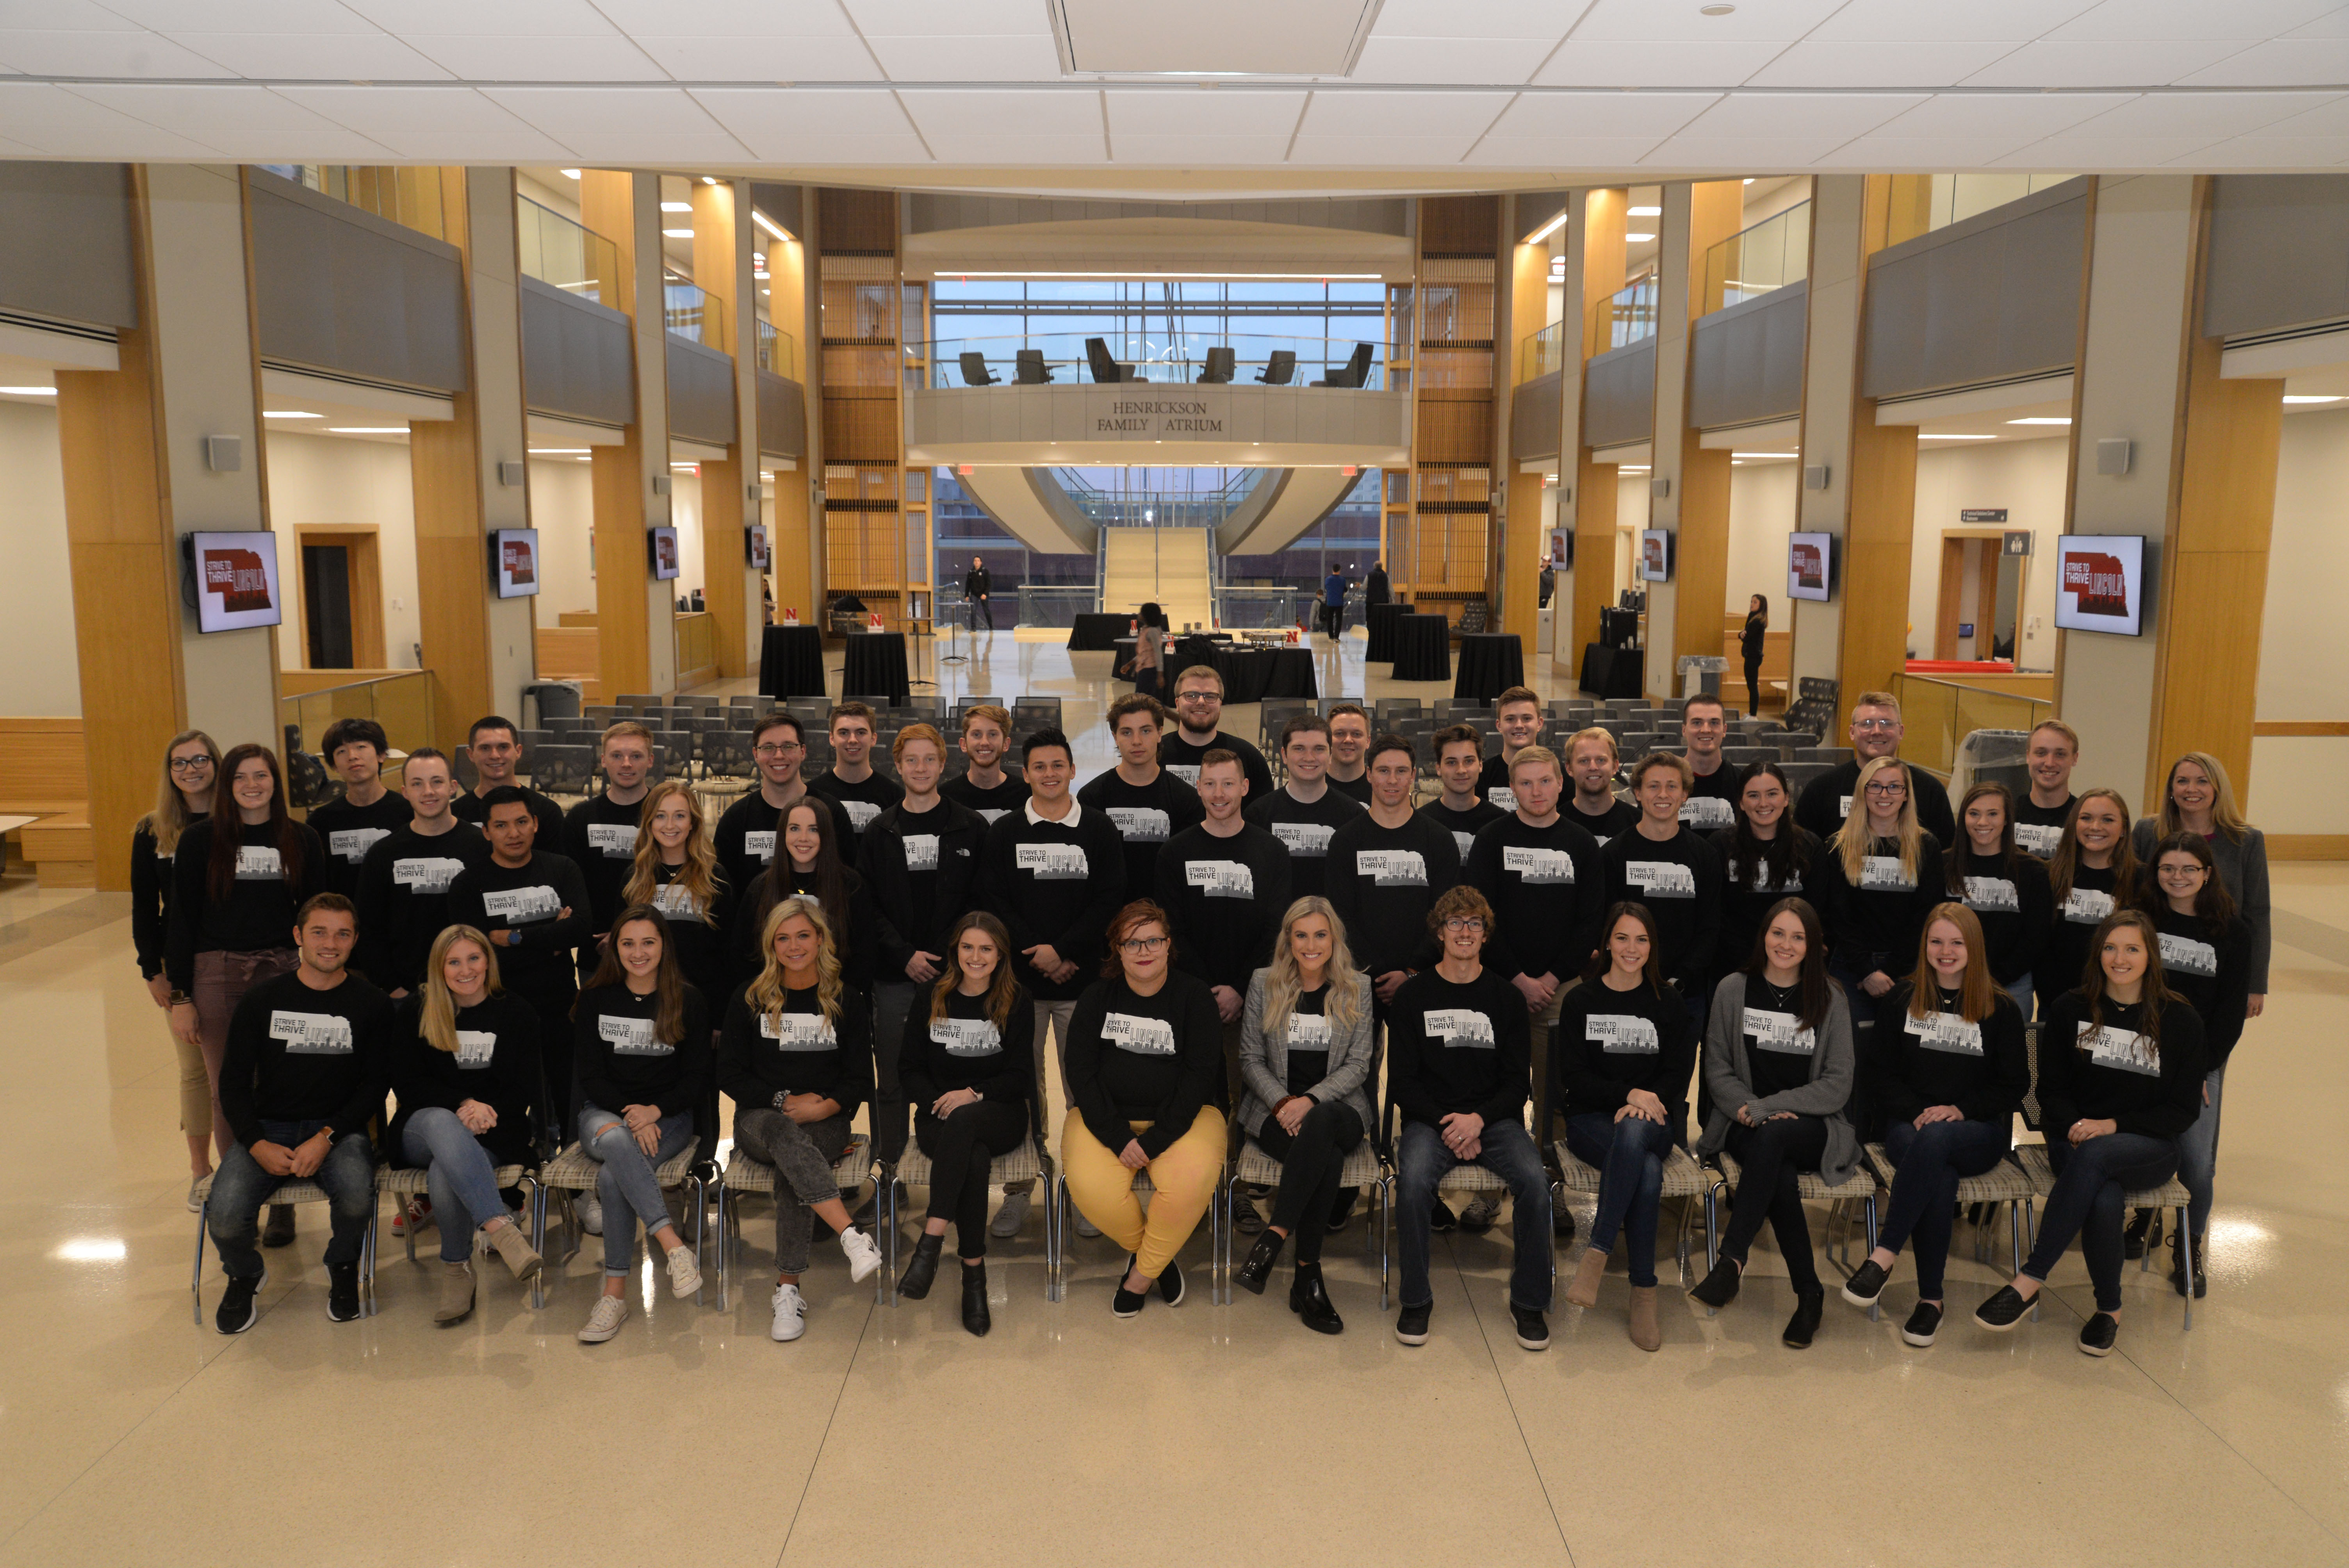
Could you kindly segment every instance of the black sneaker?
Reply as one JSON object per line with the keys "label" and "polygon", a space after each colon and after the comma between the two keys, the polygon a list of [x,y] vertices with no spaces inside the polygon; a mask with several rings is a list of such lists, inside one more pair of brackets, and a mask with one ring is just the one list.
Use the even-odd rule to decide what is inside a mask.
{"label": "black sneaker", "polygon": [[1901,1333],[1905,1343],[1914,1347],[1930,1347],[1934,1342],[1943,1314],[1942,1307],[1932,1303],[1920,1302],[1904,1325]]}
{"label": "black sneaker", "polygon": [[1865,1260],[1841,1287],[1840,1294],[1847,1303],[1861,1308],[1872,1307],[1877,1304],[1889,1280],[1889,1272],[1870,1260]]}
{"label": "black sneaker", "polygon": [[1113,1315],[1122,1319],[1130,1319],[1138,1315],[1145,1305],[1148,1296],[1146,1292],[1137,1293],[1125,1290],[1122,1281],[1113,1293],[1112,1301]]}
{"label": "black sneaker", "polygon": [[2085,1355],[2100,1358],[2112,1355],[2117,1336],[2117,1320],[2111,1315],[2099,1311],[2092,1315],[2084,1326],[2078,1337],[2078,1347]]}
{"label": "black sneaker", "polygon": [[[2168,1239],[2172,1255],[2169,1270],[2170,1282],[2174,1290],[2181,1296],[2187,1295],[2179,1238],[2174,1235]],[[2204,1258],[2199,1247],[2194,1261],[2192,1295],[2199,1300],[2207,1295],[2208,1284]]]}
{"label": "black sneaker", "polygon": [[1254,1235],[1263,1233],[1267,1222],[1256,1202],[1243,1197],[1234,1203],[1233,1221],[1236,1231],[1240,1234]]}
{"label": "black sneaker", "polygon": [[1438,1233],[1452,1233],[1459,1228],[1458,1218],[1439,1195],[1431,1200],[1430,1222],[1432,1231]]}
{"label": "black sneaker", "polygon": [[239,1335],[249,1329],[258,1319],[257,1293],[266,1284],[267,1274],[265,1269],[262,1274],[249,1279],[229,1278],[217,1311],[215,1321],[217,1331],[223,1336]]}
{"label": "black sneaker", "polygon": [[1185,1294],[1185,1282],[1178,1263],[1170,1259],[1156,1281],[1157,1292],[1169,1307],[1181,1305]]}
{"label": "black sneaker", "polygon": [[2009,1284],[2001,1287],[1983,1302],[1973,1315],[1978,1326],[1994,1332],[2007,1332],[2016,1327],[2029,1313],[2033,1303],[2022,1295]]}
{"label": "black sneaker", "polygon": [[1544,1314],[1538,1311],[1517,1307],[1513,1305],[1510,1309],[1515,1325],[1516,1340],[1521,1348],[1530,1351],[1544,1351],[1549,1346],[1549,1332]]}
{"label": "black sneaker", "polygon": [[327,1315],[332,1322],[344,1323],[357,1320],[361,1315],[357,1262],[328,1264],[329,1283]]}
{"label": "black sneaker", "polygon": [[1431,1303],[1416,1306],[1405,1305],[1400,1311],[1394,1328],[1395,1336],[1400,1343],[1414,1346],[1423,1345],[1429,1336],[1429,1324],[1432,1309]]}
{"label": "black sneaker", "polygon": [[2139,1210],[2135,1212],[2123,1234],[2125,1258],[2133,1261],[2143,1258],[2147,1246],[2149,1234],[2158,1239],[2158,1233],[2151,1230],[2157,1218],[2156,1211]]}
{"label": "black sneaker", "polygon": [[1788,1348],[1809,1348],[1822,1320],[1825,1295],[1822,1289],[1798,1293],[1796,1306],[1782,1334],[1782,1341]]}

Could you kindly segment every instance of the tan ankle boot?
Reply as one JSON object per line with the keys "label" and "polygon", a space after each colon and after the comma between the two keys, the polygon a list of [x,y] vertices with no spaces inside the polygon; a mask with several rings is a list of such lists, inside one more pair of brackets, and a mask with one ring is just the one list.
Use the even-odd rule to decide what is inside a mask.
{"label": "tan ankle boot", "polygon": [[519,1225],[510,1222],[489,1235],[489,1241],[517,1280],[527,1280],[539,1274],[542,1264],[542,1255],[533,1248]]}
{"label": "tan ankle boot", "polygon": [[1607,1266],[1608,1254],[1594,1248],[1586,1248],[1582,1253],[1575,1274],[1565,1293],[1567,1302],[1587,1309],[1597,1305],[1600,1284]]}
{"label": "tan ankle boot", "polygon": [[474,1305],[474,1282],[470,1264],[463,1262],[443,1263],[440,1281],[439,1304],[434,1315],[434,1322],[443,1326],[455,1324],[468,1315]]}
{"label": "tan ankle boot", "polygon": [[1656,1286],[1632,1286],[1630,1292],[1629,1336],[1632,1343],[1643,1351],[1653,1352],[1661,1348],[1661,1337]]}

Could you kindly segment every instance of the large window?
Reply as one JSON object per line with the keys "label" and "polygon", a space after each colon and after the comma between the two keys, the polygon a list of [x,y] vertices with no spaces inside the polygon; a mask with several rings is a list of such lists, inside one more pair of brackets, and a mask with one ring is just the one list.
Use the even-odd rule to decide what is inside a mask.
{"label": "large window", "polygon": [[945,385],[956,385],[963,353],[976,353],[1006,378],[1018,348],[1040,352],[1061,381],[1083,377],[1087,338],[1103,339],[1114,361],[1139,366],[1143,380],[1193,379],[1206,365],[1209,347],[1229,346],[1239,366],[1262,366],[1275,351],[1294,355],[1298,382],[1318,379],[1346,362],[1358,345],[1384,342],[1385,285],[1378,280],[1340,281],[960,280],[942,275],[936,283],[931,312],[936,345],[929,357]]}

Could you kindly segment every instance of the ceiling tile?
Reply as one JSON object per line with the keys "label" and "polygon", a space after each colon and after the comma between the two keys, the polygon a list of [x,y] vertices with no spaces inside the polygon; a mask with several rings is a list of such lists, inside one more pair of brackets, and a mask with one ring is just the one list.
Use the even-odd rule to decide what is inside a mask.
{"label": "ceiling tile", "polygon": [[1688,126],[1683,134],[1709,139],[1744,134],[1772,138],[1818,137],[1832,145],[1872,130],[1923,101],[1922,96],[1894,94],[1730,93]]}
{"label": "ceiling tile", "polygon": [[405,41],[460,78],[469,81],[662,81],[667,74],[629,39],[620,36],[501,36],[469,34],[453,35],[408,35]]}
{"label": "ceiling tile", "polygon": [[[106,0],[106,8],[130,23],[171,35],[204,32],[257,34],[373,34],[381,31],[338,0]],[[0,24],[12,28],[18,24],[8,18]]]}
{"label": "ceiling tile", "polygon": [[1303,134],[1319,138],[1355,136],[1454,142],[1454,159],[1484,133],[1510,101],[1511,95],[1498,92],[1392,92],[1374,91],[1318,92],[1311,98],[1302,128]]}
{"label": "ceiling tile", "polygon": [[509,110],[470,86],[426,87],[395,87],[319,84],[274,88],[277,96],[360,133],[381,138],[427,130],[454,133],[480,132],[490,137],[530,129]]}
{"label": "ceiling tile", "polygon": [[1110,132],[1120,141],[1129,136],[1175,137],[1193,134],[1249,138],[1277,138],[1284,146],[1297,126],[1308,95],[1303,92],[1186,88],[1105,90]]}
{"label": "ceiling tile", "polygon": [[2037,139],[2026,131],[1999,137],[1918,136],[1901,137],[1877,135],[1857,138],[1816,160],[1823,166],[1839,169],[1859,169],[1873,172],[1957,170],[1989,164]]}
{"label": "ceiling tile", "polygon": [[2135,136],[2203,136],[2207,139],[2247,134],[2343,99],[2342,93],[2277,92],[2152,93],[2123,104],[2066,133],[2104,139]]}
{"label": "ceiling tile", "polygon": [[1101,92],[1088,87],[1080,90],[915,90],[901,94],[905,109],[935,148],[938,136],[976,133],[1058,135],[1092,133],[1099,136],[1102,129]]}
{"label": "ceiling tile", "polygon": [[[1474,32],[1480,36],[1547,37],[1553,40],[1568,32],[1588,8],[1589,0],[1476,0],[1473,12]],[[1455,36],[1466,31],[1461,0],[1384,0],[1374,26],[1373,36],[1392,35],[1425,37]]]}
{"label": "ceiling tile", "polygon": [[2093,41],[2040,41],[2026,45],[1965,79],[1969,86],[2041,88],[2150,87],[2167,84],[2205,68],[2242,47],[2241,44],[2181,40],[2117,39]]}
{"label": "ceiling tile", "polygon": [[2052,40],[2262,40],[2309,24],[2340,9],[2340,0],[2106,0],[2044,34]]}
{"label": "ceiling tile", "polygon": [[1794,44],[1758,71],[1744,85],[1758,87],[1846,88],[1947,87],[1984,67],[2019,46],[2016,41],[1915,43],[1833,42],[1806,41]]}
{"label": "ceiling tile", "polygon": [[489,164],[534,162],[569,162],[583,156],[580,151],[518,122],[510,128],[493,131],[413,129],[375,135],[401,159],[439,163]]}
{"label": "ceiling tile", "polygon": [[1568,139],[1590,137],[1653,138],[1672,133],[1719,101],[1718,93],[1528,92],[1518,95],[1491,129],[1494,137]]}
{"label": "ceiling tile", "polygon": [[929,156],[894,93],[885,90],[765,89],[705,88],[691,95],[717,122],[725,127],[760,160],[784,162],[821,161],[817,146],[858,148],[872,143],[870,157],[857,157],[852,161],[925,161]]}
{"label": "ceiling tile", "polygon": [[1253,164],[1278,165],[1287,157],[1289,138],[1286,133],[1259,135],[1187,134],[1169,135],[1116,132],[1111,138],[1112,159],[1117,163],[1185,167]]}
{"label": "ceiling tile", "polygon": [[277,80],[327,79],[356,80],[391,79],[434,79],[448,74],[402,42],[377,31],[358,34],[313,35],[285,33],[202,33],[182,36],[175,41],[243,77]]}
{"label": "ceiling tile", "polygon": [[1033,0],[842,0],[858,28],[867,36],[917,36],[926,35],[1034,35],[1050,38],[1050,24],[1043,5]]}
{"label": "ceiling tile", "polygon": [[1464,160],[1469,165],[1512,169],[1552,170],[1564,167],[1576,169],[1630,167],[1635,164],[1662,139],[1653,136],[1519,137],[1496,135],[1485,137]]}
{"label": "ceiling tile", "polygon": [[1875,129],[1871,134],[1887,138],[2005,140],[2023,141],[2055,133],[2133,99],[2130,94],[1951,93],[1935,95]]}
{"label": "ceiling tile", "polygon": [[221,77],[233,74],[174,42],[143,31],[21,32],[0,35],[0,63],[25,75],[119,79]]}
{"label": "ceiling tile", "polygon": [[2337,137],[2285,137],[2264,133],[2234,138],[2198,150],[2191,158],[2197,170],[2263,170],[2336,168],[2349,161],[2349,143]]}
{"label": "ceiling tile", "polygon": [[109,8],[97,4],[95,0],[0,0],[0,33],[11,34],[30,31],[137,31],[142,24],[119,13],[123,7]]}
{"label": "ceiling tile", "polygon": [[2158,168],[2175,160],[2189,157],[2221,139],[2205,136],[2155,137],[2129,136],[2103,139],[2076,133],[2033,143],[1993,161],[1995,167],[2018,167],[2069,170],[2123,171]]}
{"label": "ceiling tile", "polygon": [[2325,136],[2344,139],[2344,145],[2349,145],[2349,99],[2337,98],[2264,128],[2261,134],[2274,137],[2291,138]]}
{"label": "ceiling tile", "polygon": [[317,161],[379,161],[390,156],[389,149],[261,87],[241,85],[77,84],[75,95],[202,142],[240,161],[274,161],[291,157]]}
{"label": "ceiling tile", "polygon": [[1381,34],[1366,40],[1352,80],[1419,84],[1515,85],[1525,83],[1552,51],[1555,38],[1438,37],[1394,36]]}
{"label": "ceiling tile", "polygon": [[575,144],[582,135],[604,136],[628,130],[667,136],[687,136],[723,131],[695,97],[679,88],[603,88],[522,86],[481,88],[481,95],[565,144]]}
{"label": "ceiling tile", "polygon": [[2257,44],[2181,79],[2181,86],[2287,87],[2349,81],[2349,38],[2296,37]]}
{"label": "ceiling tile", "polygon": [[1835,144],[1824,138],[1794,136],[1715,136],[1692,135],[1671,138],[1661,143],[1640,160],[1642,168],[1662,170],[1684,170],[1695,175],[1727,176],[1750,169],[1795,169],[1805,167],[1831,152]]}
{"label": "ceiling tile", "polygon": [[1018,36],[997,35],[901,36],[869,35],[867,40],[890,79],[903,81],[1048,81],[1059,78],[1058,55],[1049,35]]}
{"label": "ceiling tile", "polygon": [[353,12],[401,36],[471,35],[492,37],[614,36],[616,30],[589,0],[497,0],[492,5],[480,0],[342,0]]}
{"label": "ceiling tile", "polygon": [[2332,10],[2304,26],[2293,29],[2284,36],[2293,38],[2349,38],[2349,0],[2344,0]]}
{"label": "ceiling tile", "polygon": [[1647,42],[1568,38],[1534,77],[1536,84],[1609,88],[1733,87],[1745,81],[1787,46],[1784,42],[1730,41],[1676,44],[1666,49]]}
{"label": "ceiling tile", "polygon": [[217,148],[150,124],[51,84],[0,82],[0,134],[50,156],[102,158],[115,160],[217,158]]}
{"label": "ceiling tile", "polygon": [[1852,0],[1806,36],[1816,41],[1950,43],[2034,38],[2093,5],[2097,0],[1970,0],[1963,5],[1919,5],[1915,0]]}
{"label": "ceiling tile", "polygon": [[1571,36],[1578,40],[1627,40],[1694,42],[1741,40],[1790,41],[1803,36],[1838,9],[1844,0],[1740,0],[1733,15],[1707,17],[1693,0],[1673,0],[1668,5],[1653,0],[1598,0],[1575,26]]}
{"label": "ceiling tile", "polygon": [[716,129],[700,132],[648,133],[620,127],[598,132],[574,135],[563,139],[585,162],[614,167],[654,165],[681,166],[736,164],[748,160],[747,151],[733,137]]}
{"label": "ceiling tile", "polygon": [[878,81],[883,75],[864,43],[852,35],[814,36],[673,36],[636,34],[633,41],[662,69],[677,80],[707,82],[770,81]]}
{"label": "ceiling tile", "polygon": [[1373,134],[1355,136],[1300,135],[1295,139],[1288,161],[1293,166],[1387,166],[1398,168],[1451,167],[1459,164],[1468,142],[1467,138]]}
{"label": "ceiling tile", "polygon": [[616,26],[631,35],[725,36],[739,37],[854,37],[854,31],[837,0],[600,0],[596,8]]}

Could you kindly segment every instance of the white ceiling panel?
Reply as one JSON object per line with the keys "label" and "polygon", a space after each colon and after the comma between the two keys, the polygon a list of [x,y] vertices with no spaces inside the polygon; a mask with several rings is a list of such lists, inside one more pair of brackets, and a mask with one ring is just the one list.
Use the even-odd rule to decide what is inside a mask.
{"label": "white ceiling panel", "polygon": [[1492,136],[1514,138],[1658,138],[1678,130],[1719,101],[1720,95],[1709,93],[1526,93],[1517,96],[1492,128]]}
{"label": "white ceiling panel", "polygon": [[1373,29],[1373,36],[1391,35],[1416,36],[1451,36],[1471,32],[1479,36],[1557,38],[1566,34],[1588,9],[1591,0],[1476,0],[1472,9],[1464,11],[1459,0],[1384,0]]}
{"label": "white ceiling panel", "polygon": [[219,150],[202,141],[160,128],[54,85],[0,81],[0,135],[49,156],[123,159],[182,159],[217,156]]}
{"label": "white ceiling panel", "polygon": [[1380,35],[1366,40],[1352,78],[1359,81],[1421,84],[1516,85],[1525,83],[1553,49],[1554,38],[1430,38]]}
{"label": "white ceiling panel", "polygon": [[2331,137],[2344,139],[2344,147],[2349,147],[2349,99],[2335,98],[2321,106],[2292,116],[2266,127],[2261,135],[2287,138],[2310,137]]}
{"label": "white ceiling panel", "polygon": [[695,97],[681,88],[604,88],[523,87],[482,88],[484,96],[563,142],[575,145],[578,138],[641,132],[650,135],[686,136],[725,132]]}
{"label": "white ceiling panel", "polygon": [[1644,41],[1588,40],[1577,36],[1564,42],[1534,78],[1537,85],[1609,88],[1733,87],[1743,83],[1788,46],[1784,42],[1711,41],[1674,46],[1668,50]]}
{"label": "white ceiling panel", "polygon": [[867,41],[890,79],[907,81],[1036,81],[1054,79],[1059,74],[1056,48],[1050,36],[960,35],[916,36],[869,36]]}
{"label": "white ceiling panel", "polygon": [[1111,132],[1121,142],[1128,136],[1174,137],[1193,134],[1236,137],[1278,138],[1283,146],[1297,126],[1308,95],[1302,91],[1229,91],[1185,88],[1162,90],[1107,89],[1104,93]]}
{"label": "white ceiling panel", "polygon": [[399,35],[473,35],[486,36],[613,36],[617,31],[590,0],[343,0],[349,9],[388,31]]}
{"label": "white ceiling panel", "polygon": [[2324,15],[2303,26],[2292,30],[2286,36],[2292,38],[2349,38],[2349,0],[2344,0]]}
{"label": "white ceiling panel", "polygon": [[2041,169],[2119,170],[2156,168],[2178,159],[2188,158],[2222,139],[2202,136],[2101,139],[2082,135],[2070,135],[2033,143],[1995,161],[1995,166]]}
{"label": "white ceiling panel", "polygon": [[1044,5],[1038,0],[842,0],[858,28],[867,36],[916,36],[927,35],[1035,35],[1050,37],[1050,26]]}
{"label": "white ceiling panel", "polygon": [[[1731,93],[1690,124],[1683,134],[1711,139],[1744,134],[1774,138],[1818,137],[1835,144],[1875,129],[1925,100],[1921,95],[1881,94],[1744,94]],[[1776,160],[1764,160],[1756,167],[1776,167]]]}
{"label": "white ceiling panel", "polygon": [[375,138],[406,160],[440,163],[491,164],[533,162],[569,162],[583,156],[578,149],[567,147],[534,129],[518,124],[493,132],[416,129],[377,133]]}
{"label": "white ceiling panel", "polygon": [[1745,85],[1760,87],[1832,88],[1909,87],[1933,88],[1951,86],[2019,46],[2018,41],[1901,43],[1805,41],[1793,45],[1755,73]]}
{"label": "white ceiling panel", "polygon": [[175,41],[242,77],[273,80],[429,80],[450,74],[398,39],[373,31],[355,34],[233,33],[221,32],[181,35]]}
{"label": "white ceiling panel", "polygon": [[1212,133],[1171,135],[1113,132],[1110,143],[1112,160],[1118,163],[1189,168],[1194,166],[1278,165],[1288,154],[1288,135],[1224,135]]}
{"label": "white ceiling panel", "polygon": [[1495,135],[1485,137],[1467,154],[1464,161],[1470,165],[1527,170],[1555,170],[1562,167],[1610,169],[1635,165],[1661,140],[1658,136],[1516,137]]}
{"label": "white ceiling panel", "polygon": [[1512,97],[1506,93],[1433,93],[1361,91],[1315,93],[1307,109],[1301,133],[1319,139],[1350,136],[1392,137],[1434,141],[1454,139],[1455,158],[1489,128]]}
{"label": "white ceiling panel", "polygon": [[905,107],[933,153],[945,162],[1100,162],[1108,156],[1098,92],[942,91],[904,93]]}
{"label": "white ceiling panel", "polygon": [[2203,135],[2212,139],[2247,134],[2343,100],[2341,93],[2280,93],[2214,92],[2134,98],[2065,133],[2106,139],[2139,136],[2155,137]]}
{"label": "white ceiling panel", "polygon": [[2025,131],[1995,137],[1898,137],[1877,135],[1857,138],[1817,160],[1822,167],[1875,171],[1932,171],[1970,169],[1989,165],[2038,139]]}
{"label": "white ceiling panel", "polygon": [[2261,40],[2303,26],[2342,9],[2342,0],[2106,0],[2046,32],[2045,36],[2056,40]]}
{"label": "white ceiling panel", "polygon": [[409,35],[406,41],[463,80],[481,82],[528,81],[661,81],[667,76],[629,39],[619,36],[502,36],[468,33],[454,35]]}
{"label": "white ceiling panel", "polygon": [[597,9],[621,30],[640,37],[646,35],[727,36],[740,37],[851,37],[855,32],[837,0],[598,0]]}
{"label": "white ceiling panel", "polygon": [[[380,30],[338,0],[107,0],[104,9],[117,15],[125,25],[143,26],[171,35],[195,32],[326,34],[377,32]],[[13,5],[0,9],[0,25],[13,28],[20,24],[8,13],[18,9]]]}
{"label": "white ceiling panel", "polygon": [[2181,85],[2261,88],[2282,88],[2349,80],[2349,38],[2297,37],[2256,44],[2183,79]]}
{"label": "white ceiling panel", "polygon": [[1905,139],[1932,138],[1999,139],[2011,137],[2027,139],[2051,135],[2132,100],[2129,94],[2002,94],[1934,96],[1877,129],[1872,135]]}
{"label": "white ceiling panel", "polygon": [[1966,79],[1965,85],[2028,88],[2096,87],[2145,87],[2168,84],[2201,70],[2244,46],[2240,44],[2188,40],[2126,39],[2094,41],[2036,41],[2015,50]]}
{"label": "white ceiling panel", "polygon": [[1424,168],[1454,166],[1461,161],[1471,139],[1461,137],[1416,137],[1404,134],[1341,136],[1300,135],[1295,139],[1289,160],[1292,165],[1310,167],[1371,167]]}
{"label": "white ceiling panel", "polygon": [[277,95],[349,129],[373,136],[427,130],[458,133],[476,131],[493,137],[529,129],[505,108],[468,86],[387,88],[336,84],[320,84],[275,88]]}
{"label": "white ceiling panel", "polygon": [[708,164],[732,164],[746,160],[747,151],[737,139],[722,131],[646,133],[617,127],[600,131],[571,135],[564,139],[584,161],[602,166],[664,166],[675,168]]}
{"label": "white ceiling panel", "polygon": [[1732,15],[1707,17],[1694,0],[1598,0],[1575,26],[1572,35],[1577,39],[1666,41],[1674,43],[1740,40],[1791,41],[1803,36],[1837,11],[1844,0],[1740,0]]}
{"label": "white ceiling panel", "polygon": [[234,74],[195,53],[156,34],[140,31],[38,31],[0,33],[0,64],[22,74],[53,77],[129,79],[223,77]]}
{"label": "white ceiling panel", "polygon": [[202,142],[243,161],[274,161],[292,156],[326,161],[377,161],[389,156],[389,150],[262,87],[219,85],[76,84],[75,95]]}
{"label": "white ceiling panel", "polygon": [[1640,160],[1642,167],[1665,170],[1682,170],[1723,174],[1747,168],[1784,169],[1806,167],[1832,154],[1835,144],[1821,137],[1683,135],[1662,141]]}
{"label": "white ceiling panel", "polygon": [[882,73],[864,41],[850,34],[822,36],[664,36],[637,34],[633,41],[660,68],[679,81],[726,81],[825,82],[881,80]]}
{"label": "white ceiling panel", "polygon": [[2196,168],[2248,170],[2280,170],[2333,169],[2349,162],[2349,142],[2336,137],[2282,137],[2262,134],[2234,138],[2198,150],[2194,157]]}
{"label": "white ceiling panel", "polygon": [[91,0],[0,0],[0,32],[41,31],[135,31],[140,24]]}
{"label": "white ceiling panel", "polygon": [[949,163],[1062,166],[1103,164],[1108,160],[1106,139],[1098,129],[1090,134],[1027,133],[1016,131],[963,133],[943,138],[925,136],[940,161]]}
{"label": "white ceiling panel", "polygon": [[929,154],[893,92],[874,90],[772,90],[710,88],[691,95],[759,159],[781,162],[807,161],[817,156],[808,150],[819,143],[854,146],[870,141],[874,156],[854,160],[928,161]]}
{"label": "white ceiling panel", "polygon": [[1962,5],[1920,5],[1915,0],[1851,0],[1806,36],[1811,41],[1941,43],[1980,42],[2034,38],[2095,5],[2097,0],[1970,0]]}

